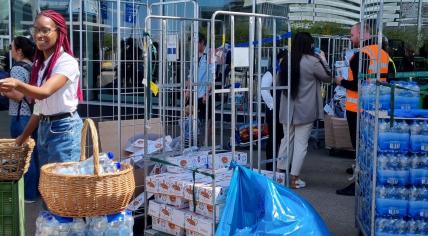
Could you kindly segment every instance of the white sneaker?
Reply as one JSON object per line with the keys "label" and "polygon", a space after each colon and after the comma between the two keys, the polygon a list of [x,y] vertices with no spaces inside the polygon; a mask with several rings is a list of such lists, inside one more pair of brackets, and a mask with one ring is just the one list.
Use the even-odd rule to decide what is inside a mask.
{"label": "white sneaker", "polygon": [[299,178],[296,182],[297,185],[301,188],[302,188],[306,187],[306,183],[302,180]]}
{"label": "white sneaker", "polygon": [[306,183],[302,180],[300,178],[298,179],[293,183],[296,185],[291,184],[291,188],[299,189],[302,188],[306,187]]}

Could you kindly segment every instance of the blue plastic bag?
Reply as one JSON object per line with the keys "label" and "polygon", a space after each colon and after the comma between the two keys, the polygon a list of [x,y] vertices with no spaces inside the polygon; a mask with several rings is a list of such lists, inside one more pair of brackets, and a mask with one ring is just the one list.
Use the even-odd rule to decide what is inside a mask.
{"label": "blue plastic bag", "polygon": [[309,236],[330,235],[330,234],[325,224],[313,207],[306,201],[289,189],[272,181],[268,178],[246,168],[241,166],[236,166],[227,195],[227,201],[219,224],[216,232],[216,236],[220,236],[237,235],[241,236],[254,235],[300,235]]}

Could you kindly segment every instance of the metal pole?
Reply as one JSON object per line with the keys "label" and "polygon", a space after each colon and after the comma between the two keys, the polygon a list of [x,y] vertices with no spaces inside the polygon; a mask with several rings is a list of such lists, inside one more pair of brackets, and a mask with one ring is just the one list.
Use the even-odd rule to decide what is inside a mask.
{"label": "metal pole", "polygon": [[[277,139],[276,134],[277,126],[276,128],[277,118],[277,109],[276,111],[277,105],[277,95],[276,80],[277,82],[276,73],[276,65],[277,51],[276,46],[277,48],[276,41],[277,36],[276,27],[276,19],[273,19],[273,45],[272,66],[272,74],[273,96],[273,114],[272,129],[271,134],[268,134],[273,136],[273,150],[272,155],[273,153],[272,161],[273,161],[272,165],[273,169],[273,177],[276,182],[276,153],[277,149],[276,140]],[[267,157],[270,158],[272,157]]]}
{"label": "metal pole", "polygon": [[255,17],[251,16],[249,20],[249,37],[250,35],[249,43],[250,41],[249,48],[249,101],[249,135],[250,147],[249,151],[250,161],[250,168],[253,169],[253,160],[254,162],[253,155],[254,157],[253,150],[253,100],[254,72],[254,39],[254,35]]}
{"label": "metal pole", "polygon": [[[235,91],[235,66],[234,62],[235,50],[235,18],[233,15],[230,17],[231,23],[231,89],[230,87],[231,93],[231,126],[232,134],[234,134],[236,125],[236,116]],[[231,135],[232,157],[233,161],[234,159],[236,145],[235,140],[235,135]]]}
{"label": "metal pole", "polygon": [[[286,172],[286,185],[288,188],[289,184],[289,177],[290,167],[289,169],[291,159],[290,156],[290,151],[289,147],[290,143],[290,124],[291,120],[290,113],[290,107],[291,85],[290,87],[291,81],[291,46],[292,40],[290,37],[288,40],[288,51],[287,58],[288,56],[287,71],[288,69],[287,76],[287,106],[287,123],[286,128],[287,132],[287,136],[286,138],[284,133],[284,139],[285,137],[287,141],[286,146],[286,168],[285,166]],[[288,24],[288,32],[291,32],[291,25],[289,21]]]}
{"label": "metal pole", "polygon": [[[9,44],[11,44],[13,40],[12,23],[12,0],[10,0],[9,3],[8,9],[9,19],[8,23],[9,39]],[[12,66],[12,53],[10,49],[9,52],[9,67],[8,69],[10,70]]]}
{"label": "metal pole", "polygon": [[[257,99],[258,103],[257,105],[258,123],[257,127],[258,129],[258,136],[257,134],[258,140],[258,153],[257,151],[258,159],[258,170],[260,174],[261,166],[261,101],[261,75],[262,71],[261,69],[262,47],[262,18],[258,16],[257,21],[257,34],[258,48],[257,63],[258,69],[257,73],[258,89]],[[252,127],[250,127],[250,130],[252,130]]]}
{"label": "metal pole", "polygon": [[[118,125],[117,129],[118,131],[119,147],[121,147],[121,116],[121,82],[122,84],[121,77],[122,79],[121,72],[121,2],[122,1],[118,0],[116,2],[117,6],[117,10],[116,14],[117,20],[117,49],[118,67],[117,72],[118,70],[118,86],[117,91],[118,101]],[[80,34],[80,40],[81,48],[83,48],[82,45],[82,29],[81,27]],[[80,1],[81,6],[80,7],[80,13],[82,17],[82,1]],[[83,23],[83,19],[81,16],[80,20],[81,26]],[[80,56],[82,59],[82,52]],[[80,64],[82,67],[82,60]]]}
{"label": "metal pole", "polygon": [[[68,27],[70,27],[69,36],[71,48],[73,48],[74,43],[73,30],[73,20],[72,5],[72,1],[74,0],[69,0],[69,18],[70,16],[69,22],[70,26]],[[100,3],[98,2],[99,10],[100,8]]]}
{"label": "metal pole", "polygon": [[423,1],[421,0],[419,0],[418,8],[418,12],[417,29],[417,47],[422,46],[422,11]]}
{"label": "metal pole", "polygon": [[[193,83],[197,83],[198,83],[198,71],[199,71],[198,64],[198,42],[199,24],[196,20],[193,23],[193,59],[192,57],[193,63]],[[194,140],[193,144],[197,146],[198,120],[197,112],[198,106],[198,96],[197,92],[199,85],[197,84],[197,86],[196,87],[190,86],[193,90],[194,88],[193,95],[194,93],[193,102],[194,105],[193,110],[193,136]],[[199,13],[199,9],[198,4],[199,3],[195,2],[194,13],[194,17],[198,19]]]}

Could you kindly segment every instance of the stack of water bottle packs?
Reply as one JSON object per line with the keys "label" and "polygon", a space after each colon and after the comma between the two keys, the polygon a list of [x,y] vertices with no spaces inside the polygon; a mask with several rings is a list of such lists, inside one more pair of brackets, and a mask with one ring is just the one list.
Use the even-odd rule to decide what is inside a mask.
{"label": "stack of water bottle packs", "polygon": [[103,216],[80,218],[71,218],[54,215],[47,211],[43,211],[39,215],[36,221],[36,236],[133,236],[133,231],[134,219],[131,212],[125,211],[120,213]]}
{"label": "stack of water bottle packs", "polygon": [[[391,85],[396,85],[397,87],[394,92],[394,109],[412,111],[419,109],[420,101],[420,88],[416,82],[396,81],[391,81]],[[364,110],[375,110],[376,106],[376,90],[379,86],[379,110],[389,110],[391,106],[391,87],[383,85],[378,86],[374,81],[367,80],[362,83],[362,98],[360,99],[361,105]]]}
{"label": "stack of water bottle packs", "polygon": [[[372,181],[375,170],[376,174],[375,205],[375,235],[428,235],[428,121],[425,110],[419,109],[419,88],[417,84],[412,82],[394,82],[398,85],[409,89],[396,89],[394,103],[394,108],[399,110],[393,114],[406,114],[392,119],[387,113],[390,107],[390,87],[380,86],[378,130],[375,134],[375,95],[376,85],[371,82],[364,82],[363,87],[362,106],[364,110],[360,117],[360,136],[358,161],[360,169],[358,181],[361,193],[357,193],[359,209],[358,217],[366,232],[370,232],[372,197]],[[376,169],[374,170],[374,138],[377,134],[377,158]]]}
{"label": "stack of water bottle packs", "polygon": [[[208,236],[213,235],[212,226],[219,221],[224,208],[228,190],[233,172],[229,167],[233,158],[231,152],[216,152],[213,163],[212,156],[208,151],[201,151],[196,148],[190,148],[184,152],[182,156],[169,157],[166,160],[173,165],[167,165],[167,172],[159,174],[147,176],[145,180],[146,191],[154,195],[154,199],[149,202],[148,214],[152,217],[152,225],[153,229],[169,234],[176,235],[201,235]],[[247,154],[242,152],[235,152],[234,159],[239,165],[247,165]],[[282,173],[277,173],[277,181],[283,185],[285,181],[285,175]],[[273,173],[269,171],[264,171],[261,173],[270,178],[273,178]],[[198,169],[197,173],[193,174],[189,169]],[[212,176],[209,175],[215,175],[215,188],[213,185]],[[215,208],[216,214],[216,218],[214,222],[213,218],[213,212]]]}

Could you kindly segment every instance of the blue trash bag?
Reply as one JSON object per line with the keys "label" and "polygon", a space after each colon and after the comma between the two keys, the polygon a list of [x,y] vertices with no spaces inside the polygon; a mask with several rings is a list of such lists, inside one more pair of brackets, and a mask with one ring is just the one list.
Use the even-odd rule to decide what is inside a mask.
{"label": "blue trash bag", "polygon": [[330,234],[324,222],[312,206],[305,200],[289,189],[272,181],[268,178],[246,168],[241,166],[236,165],[227,196],[227,201],[219,224],[216,232],[216,236],[227,236],[233,235],[237,236],[258,235],[273,235],[277,236],[288,235],[317,236]]}

